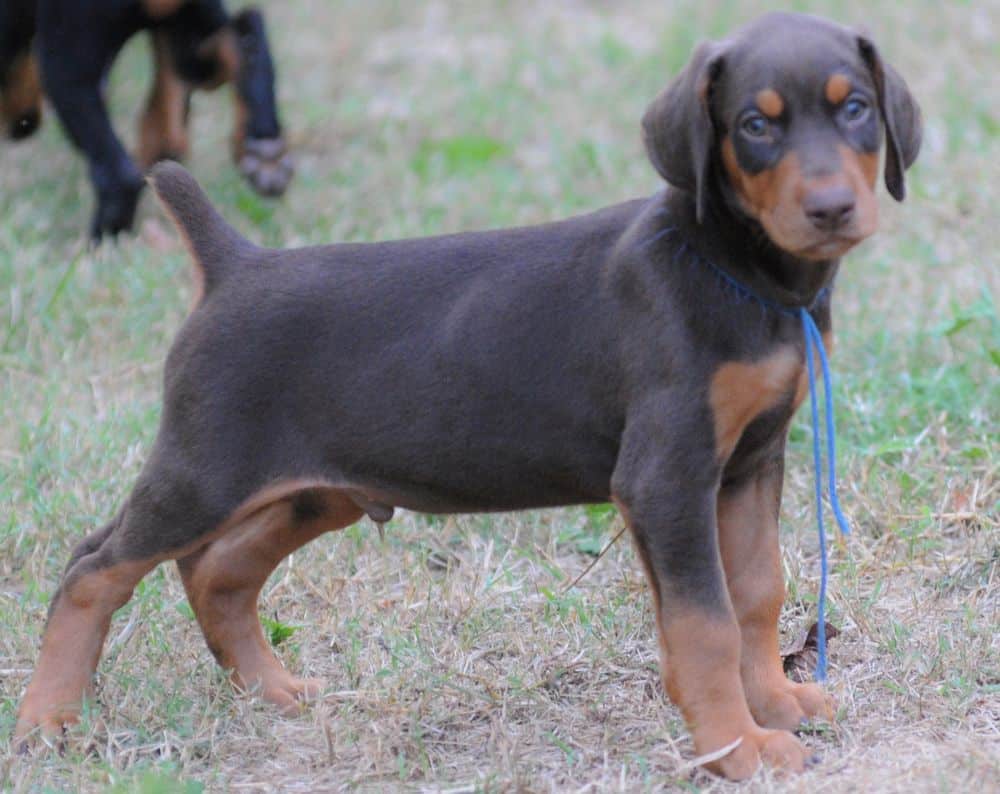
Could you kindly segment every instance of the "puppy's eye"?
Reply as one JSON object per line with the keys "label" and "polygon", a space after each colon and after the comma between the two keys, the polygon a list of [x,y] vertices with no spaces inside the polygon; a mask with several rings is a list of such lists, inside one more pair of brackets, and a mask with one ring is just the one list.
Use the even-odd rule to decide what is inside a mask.
{"label": "puppy's eye", "polygon": [[842,111],[843,116],[846,121],[853,123],[859,122],[867,117],[870,107],[867,101],[858,97],[851,97],[844,103]]}
{"label": "puppy's eye", "polygon": [[761,114],[751,114],[744,118],[740,126],[742,131],[748,136],[752,138],[763,138],[768,134],[770,127],[769,123]]}

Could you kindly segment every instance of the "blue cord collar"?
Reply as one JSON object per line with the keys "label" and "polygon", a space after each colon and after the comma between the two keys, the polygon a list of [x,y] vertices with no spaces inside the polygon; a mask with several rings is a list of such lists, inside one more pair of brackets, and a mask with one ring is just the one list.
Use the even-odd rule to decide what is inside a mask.
{"label": "blue cord collar", "polygon": [[[820,552],[821,576],[818,604],[816,681],[826,681],[827,665],[825,618],[825,607],[828,573],[827,547],[823,513],[823,467],[814,354],[819,359],[824,387],[825,424],[827,447],[828,498],[837,524],[842,534],[850,534],[850,527],[842,511],[837,493],[835,429],[831,374],[827,355],[821,334],[807,306],[793,307],[781,304],[759,295],[723,269],[698,254],[682,241],[674,256],[675,261],[686,252],[694,259],[703,263],[742,298],[753,301],[765,308],[790,317],[797,317],[802,324],[808,378],[811,412],[816,513]],[[675,227],[666,227],[639,246],[644,248],[675,231]],[[811,306],[815,306],[830,293],[830,287],[824,287],[816,295]]]}

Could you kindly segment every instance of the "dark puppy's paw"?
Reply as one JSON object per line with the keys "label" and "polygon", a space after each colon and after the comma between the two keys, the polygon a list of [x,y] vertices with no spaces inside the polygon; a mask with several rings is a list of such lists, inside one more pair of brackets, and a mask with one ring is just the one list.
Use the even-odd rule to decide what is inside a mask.
{"label": "dark puppy's paw", "polygon": [[41,119],[41,111],[37,109],[30,109],[11,121],[9,131],[10,138],[14,140],[20,140],[28,137],[34,133],[40,125]]}
{"label": "dark puppy's paw", "polygon": [[115,236],[121,231],[129,231],[132,227],[140,195],[145,183],[141,178],[136,182],[130,182],[118,186],[113,190],[99,192],[97,209],[91,223],[90,234],[92,243],[98,244],[105,235]]}
{"label": "dark puppy's paw", "polygon": [[280,196],[284,193],[294,174],[294,162],[283,138],[248,138],[242,142],[242,151],[238,159],[239,170],[257,192],[263,196],[274,197]]}

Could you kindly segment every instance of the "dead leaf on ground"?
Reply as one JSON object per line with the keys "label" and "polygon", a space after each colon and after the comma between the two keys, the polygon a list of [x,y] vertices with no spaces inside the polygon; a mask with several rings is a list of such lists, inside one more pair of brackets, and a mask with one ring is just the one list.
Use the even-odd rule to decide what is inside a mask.
{"label": "dead leaf on ground", "polygon": [[[800,682],[812,681],[818,657],[818,622],[813,622],[806,631],[802,632],[793,645],[781,654],[783,663],[784,672],[793,680]],[[839,630],[830,623],[825,621],[825,633],[828,641],[840,634]]]}

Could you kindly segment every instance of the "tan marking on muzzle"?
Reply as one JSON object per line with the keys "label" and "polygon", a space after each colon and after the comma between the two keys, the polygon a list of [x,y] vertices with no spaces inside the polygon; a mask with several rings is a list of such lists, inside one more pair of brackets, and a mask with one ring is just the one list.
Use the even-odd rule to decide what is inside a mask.
{"label": "tan marking on muzzle", "polygon": [[878,177],[879,158],[877,152],[860,153],[843,144],[837,146],[841,158],[843,175],[853,190],[855,195],[854,230],[859,238],[870,236],[878,229],[878,205],[874,190]]}
{"label": "tan marking on muzzle", "polygon": [[794,151],[784,155],[774,168],[766,169],[756,174],[749,174],[740,167],[731,139],[727,135],[722,144],[723,163],[732,185],[744,208],[752,217],[760,219],[763,214],[774,211],[781,199],[781,194],[784,186],[790,183],[797,183],[801,181],[801,172],[797,155]]}
{"label": "tan marking on muzzle", "polygon": [[[743,209],[761,224],[772,241],[782,249],[802,258],[820,260],[840,256],[861,240],[871,235],[877,229],[878,211],[874,190],[878,174],[878,153],[860,153],[843,144],[836,146],[841,160],[841,169],[820,177],[807,178],[803,173],[798,154],[791,150],[774,167],[755,174],[749,174],[740,167],[731,138],[727,137],[722,142],[722,161],[731,184]],[[854,220],[838,231],[843,238],[842,244],[819,249],[826,242],[809,221],[802,208],[802,201],[810,191],[839,184],[849,185],[855,196]]]}

